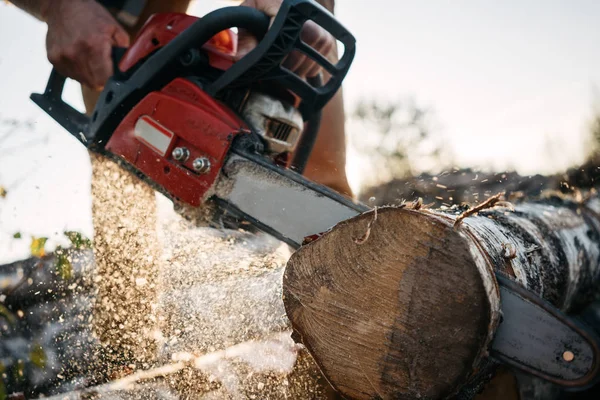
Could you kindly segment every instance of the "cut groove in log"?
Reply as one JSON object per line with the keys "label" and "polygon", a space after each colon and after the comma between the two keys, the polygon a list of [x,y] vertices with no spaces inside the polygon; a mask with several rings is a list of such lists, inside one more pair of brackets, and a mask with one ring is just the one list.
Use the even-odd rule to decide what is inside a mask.
{"label": "cut groove in log", "polygon": [[[499,296],[495,273],[502,274],[566,312],[575,312],[592,301],[600,285],[600,200],[595,196],[582,200],[553,196],[514,206],[483,209],[472,215],[459,208],[443,211],[402,208],[379,208],[376,223],[372,211],[343,222],[294,253],[286,266],[283,285],[284,304],[297,338],[306,346],[331,384],[345,396],[355,399],[391,398],[450,398],[463,390],[466,384],[470,390],[483,384],[490,374],[484,373],[491,364],[486,356],[499,321]],[[370,227],[367,240],[354,240],[363,237]]]}

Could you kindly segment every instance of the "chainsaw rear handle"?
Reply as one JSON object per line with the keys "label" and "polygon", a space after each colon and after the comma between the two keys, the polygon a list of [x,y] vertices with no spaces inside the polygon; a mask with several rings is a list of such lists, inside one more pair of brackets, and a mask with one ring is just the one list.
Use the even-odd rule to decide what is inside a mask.
{"label": "chainsaw rear handle", "polygon": [[[84,139],[90,120],[88,116],[78,111],[64,101],[62,98],[66,77],[56,70],[56,68],[52,68],[47,85],[43,94],[33,94],[30,96],[32,100],[69,132],[85,143]],[[119,61],[128,48],[113,47],[111,54],[114,75],[119,77],[120,73],[118,66]]]}

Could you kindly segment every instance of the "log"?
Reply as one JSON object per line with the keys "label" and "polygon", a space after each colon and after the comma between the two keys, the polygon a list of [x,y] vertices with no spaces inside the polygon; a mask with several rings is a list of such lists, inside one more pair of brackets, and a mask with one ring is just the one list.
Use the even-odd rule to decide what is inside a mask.
{"label": "log", "polygon": [[566,171],[553,175],[542,175],[538,174],[525,176],[510,171],[498,172],[488,172],[467,168],[444,171],[434,175],[427,173],[405,178],[397,178],[382,184],[367,188],[361,191],[360,200],[378,206],[399,204],[404,200],[409,199],[422,198],[425,204],[433,204],[434,208],[464,203],[469,204],[474,204],[498,192],[504,192],[507,199],[526,197],[537,197],[549,190],[555,190],[565,194],[572,194],[579,190],[598,189],[600,182],[600,157],[596,154],[581,165],[571,168]]}
{"label": "log", "polygon": [[567,198],[553,194],[514,206],[494,197],[480,207],[470,209],[455,206],[446,210],[421,209],[420,203],[375,209],[339,224],[293,254],[285,269],[283,291],[285,308],[298,340],[305,345],[331,384],[345,396],[355,399],[389,398],[412,399],[441,399],[476,392],[490,377],[495,365],[488,360],[488,349],[499,322],[499,296],[495,273],[504,275],[566,312],[577,312],[598,295],[600,268],[600,201],[596,195]]}

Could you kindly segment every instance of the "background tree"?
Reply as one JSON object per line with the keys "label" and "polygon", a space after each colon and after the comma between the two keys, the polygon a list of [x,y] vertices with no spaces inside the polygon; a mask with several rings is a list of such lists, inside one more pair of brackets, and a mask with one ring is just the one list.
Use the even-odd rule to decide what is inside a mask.
{"label": "background tree", "polygon": [[368,161],[372,170],[365,184],[373,185],[389,181],[393,179],[410,177],[419,172],[435,169],[451,164],[452,160],[451,152],[445,144],[438,125],[431,110],[417,104],[414,100],[410,99],[399,101],[366,100],[358,104],[353,112],[349,117],[348,123],[351,143]]}

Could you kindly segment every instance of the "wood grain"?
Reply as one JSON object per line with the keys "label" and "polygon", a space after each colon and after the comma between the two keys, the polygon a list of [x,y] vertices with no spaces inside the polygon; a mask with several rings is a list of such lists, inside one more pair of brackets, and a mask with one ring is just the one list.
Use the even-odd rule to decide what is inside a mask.
{"label": "wood grain", "polygon": [[342,223],[316,241],[297,251],[288,263],[284,277],[284,302],[293,327],[301,336],[302,341],[316,358],[324,374],[343,395],[357,399],[388,398],[405,399],[450,397],[468,379],[488,342],[488,330],[492,322],[490,297],[466,239],[453,230],[450,223],[423,213],[405,209],[381,208],[367,240],[358,245],[375,213],[370,212]]}

